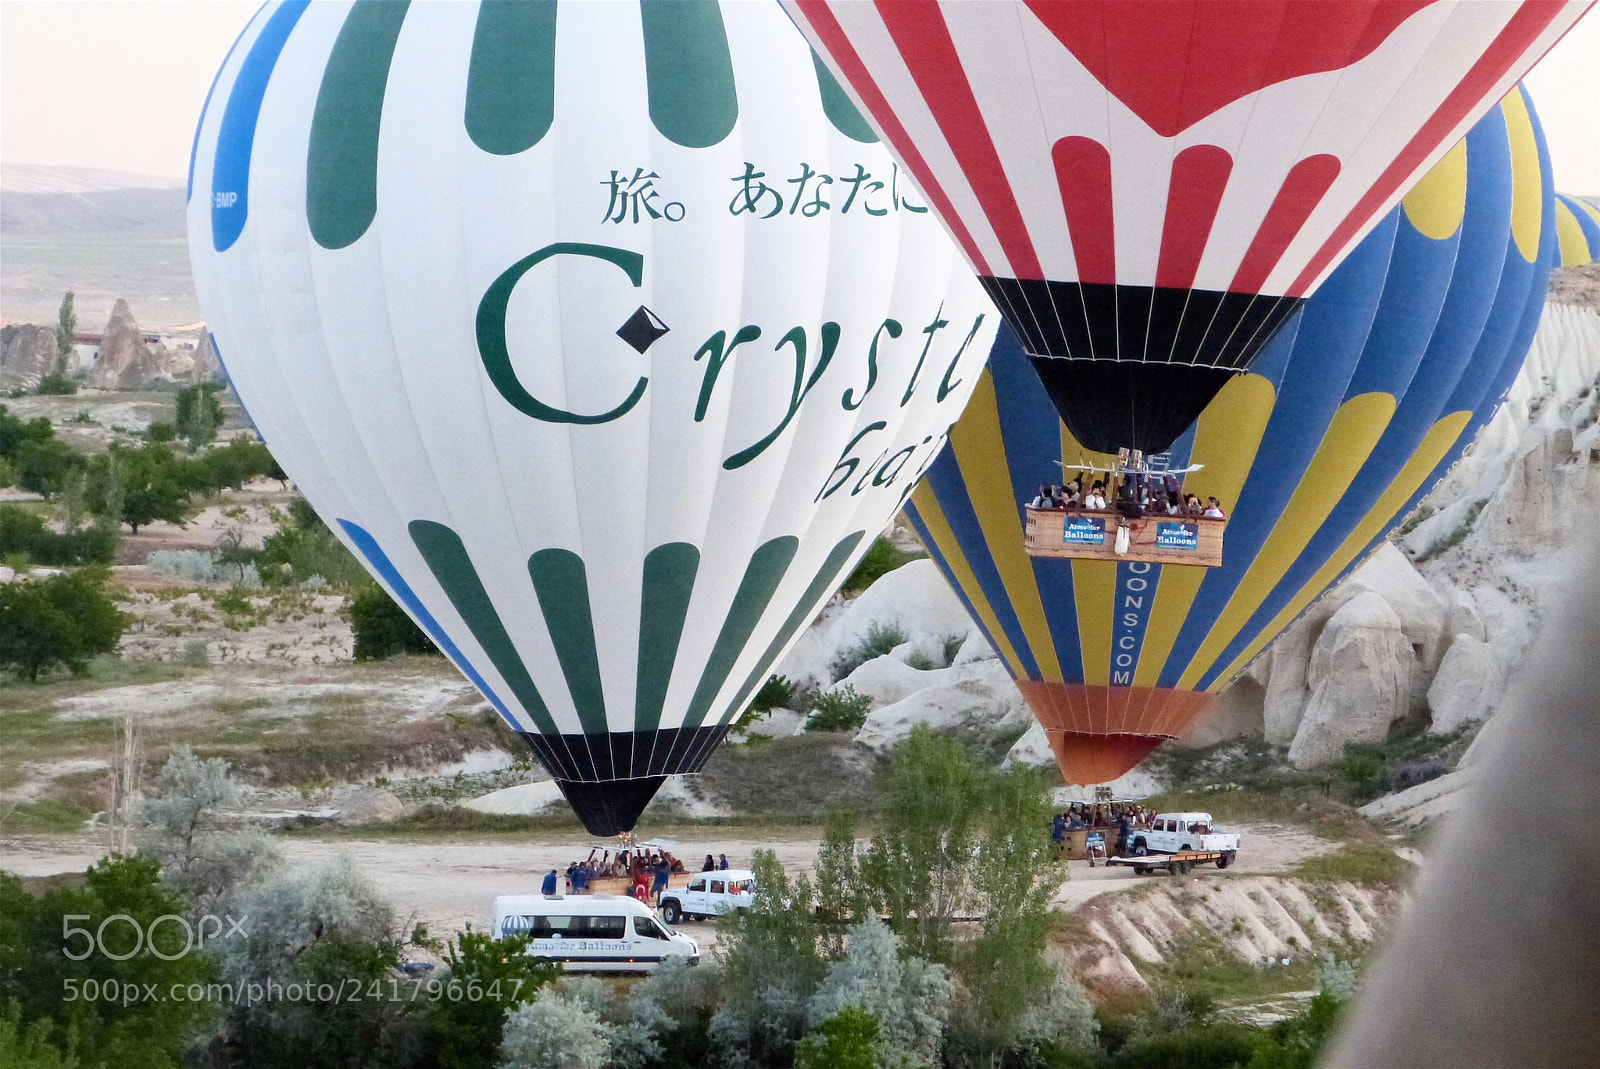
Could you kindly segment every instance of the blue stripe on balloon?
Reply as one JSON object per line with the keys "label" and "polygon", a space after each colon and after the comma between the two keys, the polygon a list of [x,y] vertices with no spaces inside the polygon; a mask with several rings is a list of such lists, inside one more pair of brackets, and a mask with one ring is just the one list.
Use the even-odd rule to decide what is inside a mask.
{"label": "blue stripe on balloon", "polygon": [[1581,202],[1570,196],[1557,193],[1557,198],[1564,203],[1575,218],[1584,236],[1591,260],[1600,259],[1600,225]]}
{"label": "blue stripe on balloon", "polygon": [[967,493],[952,445],[947,444],[924,476],[937,497],[954,536],[962,546],[984,546],[987,553],[969,553],[969,563],[981,590],[990,603],[1001,626],[1031,678],[1041,678],[1038,665],[994,561],[992,550],[987,545],[983,531]]}
{"label": "blue stripe on balloon", "polygon": [[239,44],[269,4],[264,3],[250,18],[235,39],[218,68],[208,88],[196,126],[191,148],[186,185],[186,202],[192,198],[194,171],[200,137],[216,86]]}
{"label": "blue stripe on balloon", "polygon": [[366,559],[372,570],[378,574],[412,614],[440,649],[496,708],[509,726],[518,731],[526,730],[511,714],[506,706],[456,645],[399,572],[369,532],[351,521],[338,518],[338,523]]}
{"label": "blue stripe on balloon", "polygon": [[[1472,167],[1467,203],[1452,270],[1441,272],[1451,280],[1424,355],[1390,422],[1368,460],[1310,544],[1241,631],[1241,635],[1218,660],[1218,670],[1227,665],[1289,603],[1367,516],[1438,420],[1452,411],[1445,403],[1470,365],[1496,293],[1510,232],[1511,210],[1511,162],[1502,112],[1496,109],[1468,135],[1468,156]],[[1369,345],[1386,345],[1390,333],[1375,326]],[[1439,274],[1439,265],[1424,262],[1421,270]]]}
{"label": "blue stripe on balloon", "polygon": [[264,95],[279,56],[292,31],[309,4],[309,0],[286,0],[273,14],[249,50],[230,93],[218,134],[211,187],[212,237],[214,249],[219,252],[227,250],[239,237],[247,220],[249,175],[254,136]]}
{"label": "blue stripe on balloon", "polygon": [[903,513],[929,551],[931,558],[968,614],[970,623],[982,633],[992,649],[999,651],[1000,644],[982,620],[980,615],[948,565],[946,556],[938,550],[929,528],[912,501],[908,499],[903,508]]}
{"label": "blue stripe on balloon", "polygon": [[1381,297],[1396,226],[1395,216],[1390,214],[1361,242],[1295,316],[1299,320],[1278,398],[1240,499],[1232,512],[1225,543],[1223,564],[1208,571],[1157,685],[1175,687],[1248,571],[1305,474],[1354,374]]}
{"label": "blue stripe on balloon", "polygon": [[[1010,326],[1002,324],[988,362],[997,397],[1006,397],[1007,403],[997,407],[1014,494],[1021,515],[1023,503],[1032,499],[1039,485],[1065,483],[1063,469],[1059,467],[1062,425],[1057,412]],[[1047,624],[1064,678],[1080,678],[1083,670],[1071,563],[1070,559],[1031,557],[1030,562]]]}

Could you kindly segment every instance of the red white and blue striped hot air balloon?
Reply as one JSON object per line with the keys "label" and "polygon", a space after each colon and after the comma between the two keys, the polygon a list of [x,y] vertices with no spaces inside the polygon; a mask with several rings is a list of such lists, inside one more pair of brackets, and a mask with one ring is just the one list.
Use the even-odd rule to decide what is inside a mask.
{"label": "red white and blue striped hot air balloon", "polygon": [[1166,0],[1013,0],[1009,2],[784,0],[786,9],[857,101],[945,222],[1019,336],[1053,403],[1079,443],[1098,452],[1165,450],[1397,201],[1585,13],[1589,0],[1439,0]]}

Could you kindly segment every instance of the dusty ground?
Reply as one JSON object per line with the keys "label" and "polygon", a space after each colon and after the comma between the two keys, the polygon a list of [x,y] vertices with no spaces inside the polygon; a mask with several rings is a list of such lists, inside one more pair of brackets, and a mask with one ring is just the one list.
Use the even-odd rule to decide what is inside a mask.
{"label": "dusty ground", "polygon": [[[537,839],[479,838],[456,840],[278,838],[277,843],[291,871],[310,871],[346,854],[389,896],[402,916],[414,915],[436,933],[455,931],[468,922],[481,925],[496,895],[530,892],[549,869],[586,857],[591,846],[610,844],[578,832],[545,834]],[[686,860],[725,852],[734,866],[748,865],[756,848],[772,849],[790,873],[811,870],[820,841],[802,830],[752,836],[747,829],[709,829],[678,837],[675,852]],[[98,838],[90,835],[24,836],[0,841],[0,868],[27,877],[82,870],[104,851]],[[1279,825],[1243,825],[1243,848],[1230,874],[1271,874],[1285,872],[1300,860],[1335,848],[1337,844],[1318,839],[1298,829]],[[1097,895],[1142,887],[1165,877],[1135,877],[1129,869],[1089,868],[1085,862],[1072,862],[1068,881],[1054,900],[1059,908],[1072,911]],[[711,923],[687,923],[682,927],[705,945],[715,931]]]}

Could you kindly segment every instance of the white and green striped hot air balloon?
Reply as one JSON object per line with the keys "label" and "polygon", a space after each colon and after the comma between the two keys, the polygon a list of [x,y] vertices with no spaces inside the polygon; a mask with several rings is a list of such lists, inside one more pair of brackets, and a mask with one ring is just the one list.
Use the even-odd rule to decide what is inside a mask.
{"label": "white and green striped hot air balloon", "polygon": [[599,835],[629,829],[666,775],[698,770],[752,694],[898,508],[967,401],[992,342],[998,316],[934,218],[776,3],[657,2],[283,3],[260,10],[222,66],[197,133],[187,220],[197,289],[226,367],[257,428],[313,505],[547,765],[588,828]]}

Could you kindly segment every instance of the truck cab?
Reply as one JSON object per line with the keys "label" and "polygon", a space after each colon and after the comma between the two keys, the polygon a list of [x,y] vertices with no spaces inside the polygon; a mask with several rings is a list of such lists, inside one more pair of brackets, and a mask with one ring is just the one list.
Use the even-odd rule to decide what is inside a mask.
{"label": "truck cab", "polygon": [[752,870],[730,869],[696,873],[690,877],[687,887],[682,889],[670,889],[662,894],[660,906],[663,918],[670,925],[678,923],[680,919],[713,918],[728,911],[750,908],[753,904],[756,885]]}
{"label": "truck cab", "polygon": [[[1239,848],[1239,834],[1217,830],[1209,813],[1201,812],[1160,813],[1152,819],[1149,829],[1136,831],[1131,843],[1133,856],[1141,856],[1152,853],[1171,854],[1192,851],[1222,851],[1229,864]],[[1227,866],[1219,860],[1219,867]]]}

